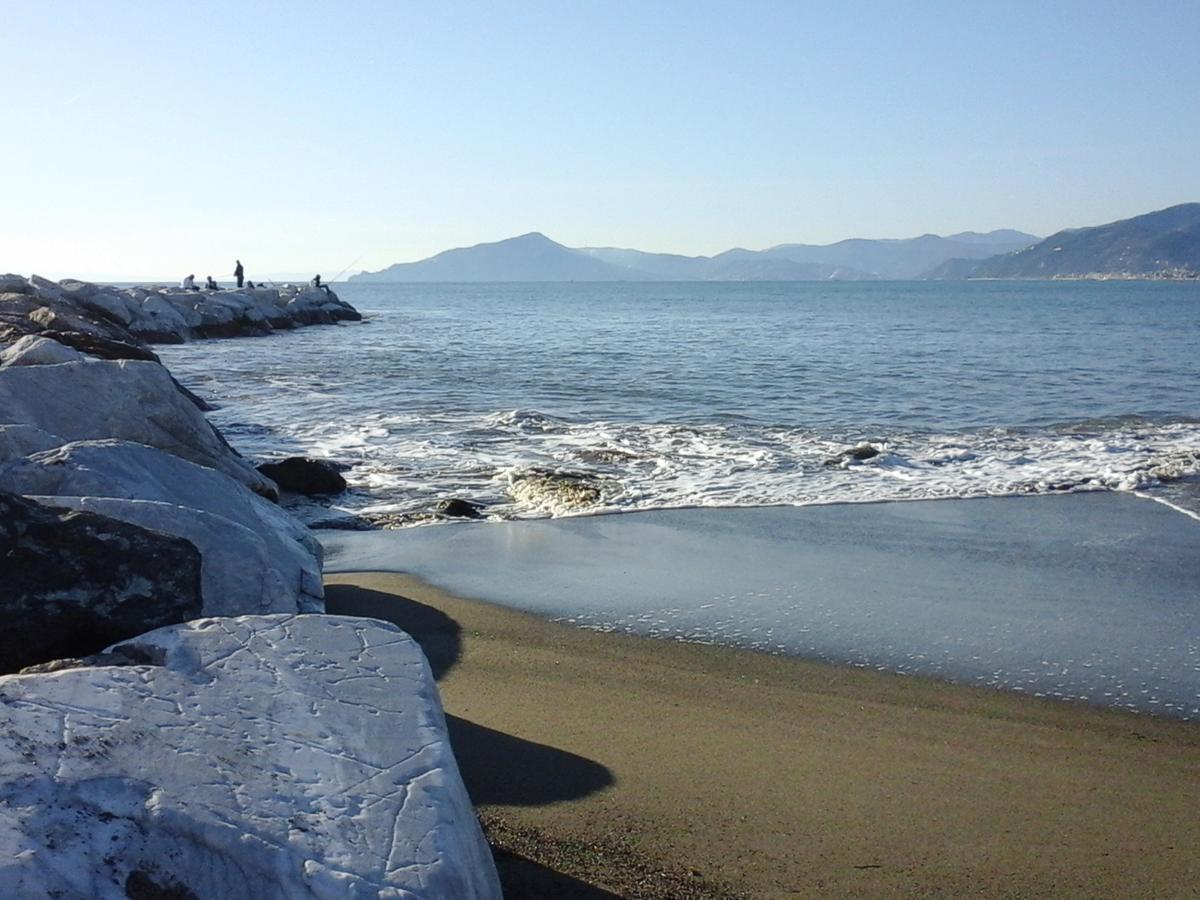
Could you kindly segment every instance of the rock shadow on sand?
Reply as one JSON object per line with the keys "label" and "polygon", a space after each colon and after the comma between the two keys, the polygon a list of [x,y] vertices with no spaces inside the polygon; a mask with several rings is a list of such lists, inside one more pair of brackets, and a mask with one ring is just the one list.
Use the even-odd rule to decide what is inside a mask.
{"label": "rock shadow on sand", "polygon": [[[447,726],[463,780],[473,802],[478,805],[495,804],[522,806],[535,806],[582,798],[615,783],[610,769],[594,760],[502,732],[447,714]],[[462,629],[455,619],[438,609],[397,594],[363,588],[349,584],[326,585],[326,607],[330,614],[361,616],[389,621],[404,630],[419,644],[429,660],[434,675],[439,681],[452,670],[462,656]]]}

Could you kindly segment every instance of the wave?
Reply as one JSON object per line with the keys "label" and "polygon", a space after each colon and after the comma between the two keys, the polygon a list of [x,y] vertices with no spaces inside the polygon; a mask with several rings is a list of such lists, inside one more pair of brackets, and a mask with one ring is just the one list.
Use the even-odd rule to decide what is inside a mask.
{"label": "wave", "polygon": [[482,503],[487,519],[555,517],[692,506],[807,505],[1111,490],[1145,493],[1168,492],[1173,505],[1200,512],[1200,423],[1190,421],[1153,422],[1140,418],[1068,423],[1038,430],[997,428],[953,433],[920,432],[883,428],[829,430],[727,423],[574,422],[526,409],[479,415],[375,414],[354,422],[343,421],[285,426],[288,440],[308,453],[351,465],[346,477],[354,489],[341,506],[355,512],[392,515],[414,513],[450,496]]}

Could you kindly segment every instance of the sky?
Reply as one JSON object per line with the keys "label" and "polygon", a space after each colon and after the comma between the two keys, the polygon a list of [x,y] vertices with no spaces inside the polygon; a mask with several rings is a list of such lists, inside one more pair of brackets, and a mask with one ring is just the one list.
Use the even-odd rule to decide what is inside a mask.
{"label": "sky", "polygon": [[0,271],[111,280],[213,275],[226,280],[240,257],[250,278],[378,269],[448,249],[538,230],[569,246],[616,246],[693,255],[787,243],[1014,228],[1041,235],[1200,199],[1200,2],[1182,2],[745,2],[347,3],[0,0],[5,65],[0,84]]}

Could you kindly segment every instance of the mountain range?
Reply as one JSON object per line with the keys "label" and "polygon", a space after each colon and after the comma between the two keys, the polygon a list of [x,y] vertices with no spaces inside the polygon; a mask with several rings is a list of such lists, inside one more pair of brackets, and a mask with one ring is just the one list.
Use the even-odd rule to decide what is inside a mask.
{"label": "mountain range", "polygon": [[948,236],[928,235],[907,239],[850,239],[827,245],[783,244],[763,250],[732,249],[711,257],[656,253],[608,247],[569,248],[537,233],[446,251],[417,262],[396,264],[377,272],[362,272],[349,280],[363,282],[534,282],[557,281],[770,281],[1097,277],[1200,277],[1200,203],[1187,203],[1104,225],[1061,231],[1043,240],[1019,231],[965,232]]}
{"label": "mountain range", "polygon": [[1032,246],[983,260],[958,259],[947,261],[930,273],[929,277],[946,279],[975,278],[1192,277],[1200,277],[1200,203],[1186,203],[1127,219],[1098,226],[1061,231]]}
{"label": "mountain range", "polygon": [[711,257],[697,257],[604,247],[569,248],[537,232],[495,242],[448,250],[422,261],[396,264],[377,272],[362,272],[349,280],[363,282],[515,282],[570,281],[784,281],[902,279],[915,278],[953,258],[981,259],[1034,244],[1038,238],[1017,231],[1004,230],[981,234],[969,232],[943,237],[929,234],[910,239],[848,240],[825,246],[785,244],[761,251],[733,249]]}

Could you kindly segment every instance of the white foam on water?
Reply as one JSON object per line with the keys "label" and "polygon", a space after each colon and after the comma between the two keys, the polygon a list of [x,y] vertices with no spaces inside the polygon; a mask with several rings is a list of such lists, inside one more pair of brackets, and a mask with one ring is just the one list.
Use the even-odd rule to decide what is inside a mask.
{"label": "white foam on water", "polygon": [[[285,425],[282,432],[308,454],[351,464],[346,479],[359,491],[344,504],[347,509],[377,513],[405,513],[425,508],[438,499],[459,497],[485,503],[488,516],[495,519],[556,517],[666,508],[807,505],[1115,490],[1155,495],[1156,487],[1200,476],[1200,422],[1156,424],[1135,421],[1033,430],[990,429],[976,432],[926,433],[894,430],[838,431],[731,424],[661,424],[567,421],[523,409],[482,416],[375,414],[359,420]],[[842,454],[865,440],[879,453],[860,462]]]}

